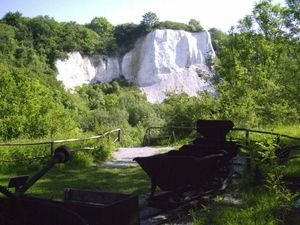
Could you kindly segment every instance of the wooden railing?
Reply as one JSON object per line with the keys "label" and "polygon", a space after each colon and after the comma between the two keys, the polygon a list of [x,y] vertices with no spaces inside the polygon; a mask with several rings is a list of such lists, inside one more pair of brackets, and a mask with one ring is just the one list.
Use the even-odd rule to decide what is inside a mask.
{"label": "wooden railing", "polygon": [[[176,130],[189,130],[191,131],[196,129],[196,127],[186,127],[174,126],[170,126],[168,127],[150,127],[146,129],[146,132],[144,140],[144,144],[149,145],[151,145],[152,140],[161,139],[167,137],[172,140],[174,144],[176,140]],[[300,141],[300,138],[284,134],[274,132],[258,130],[243,128],[233,128],[230,133],[233,132],[245,132],[244,137],[247,144],[251,139],[250,135],[251,133],[262,134],[271,135],[276,137],[276,140],[278,144],[280,143],[281,139],[282,138],[286,138]],[[154,130],[165,130],[169,132],[167,134],[159,136],[152,135]]]}
{"label": "wooden railing", "polygon": [[[98,139],[106,137],[110,138],[110,135],[113,133],[117,133],[116,137],[111,141],[114,143],[121,140],[121,130],[122,129],[118,128],[106,132],[100,135],[93,136],[89,137],[68,139],[55,140],[39,142],[25,143],[0,143],[0,147],[4,147],[23,146],[31,146],[44,145],[48,145],[50,150],[49,153],[50,154],[37,156],[36,157],[32,157],[29,159],[38,159],[45,158],[51,156],[53,156],[54,152],[54,148],[56,144],[61,144],[65,143],[78,142],[89,140]],[[15,161],[17,160],[8,160],[0,159],[0,161],[4,162],[6,161],[8,162]],[[18,160],[26,160],[27,158],[23,159]]]}
{"label": "wooden railing", "polygon": [[251,141],[250,134],[253,133],[260,134],[264,134],[274,136],[276,136],[276,140],[277,144],[279,144],[281,140],[281,138],[286,138],[294,140],[299,140],[300,142],[300,138],[284,134],[274,132],[266,131],[256,130],[244,128],[233,128],[232,131],[240,131],[245,132],[245,137],[246,143],[249,143],[250,139]]}
{"label": "wooden railing", "polygon": [[[176,141],[176,135],[175,131],[178,130],[191,130],[189,131],[195,130],[195,127],[191,127],[175,126],[165,126],[163,127],[148,127],[146,130],[144,140],[144,145],[151,145],[151,141],[155,139],[161,139],[166,138],[171,139],[171,140],[174,144]],[[153,134],[152,130],[166,130],[169,132],[165,134],[159,136],[151,135]]]}

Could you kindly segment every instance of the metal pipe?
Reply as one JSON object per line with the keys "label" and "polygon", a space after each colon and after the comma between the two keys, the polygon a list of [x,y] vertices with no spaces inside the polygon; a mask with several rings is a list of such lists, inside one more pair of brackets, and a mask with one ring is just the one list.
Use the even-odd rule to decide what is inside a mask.
{"label": "metal pipe", "polygon": [[59,147],[55,150],[54,155],[46,164],[45,166],[32,177],[22,186],[17,190],[15,195],[18,197],[24,195],[25,192],[38,180],[50,170],[55,164],[60,163],[64,163],[68,161],[70,159],[71,155],[71,151],[67,148],[64,146],[60,146],[62,147]]}

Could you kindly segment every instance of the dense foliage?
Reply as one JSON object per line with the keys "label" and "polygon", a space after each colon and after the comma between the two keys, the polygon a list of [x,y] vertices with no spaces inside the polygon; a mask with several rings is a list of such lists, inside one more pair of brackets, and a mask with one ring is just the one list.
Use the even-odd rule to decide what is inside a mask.
{"label": "dense foliage", "polygon": [[101,133],[119,127],[123,129],[122,139],[126,141],[128,145],[140,144],[143,140],[143,136],[145,132],[145,129],[153,124],[161,125],[163,124],[161,120],[158,116],[153,106],[148,102],[145,97],[136,86],[133,86],[125,81],[120,81],[118,82],[114,81],[110,83],[101,84],[85,85],[77,89],[77,96],[83,103],[82,107],[84,110],[79,114],[78,119],[79,124],[83,132],[88,132]]}
{"label": "dense foliage", "polygon": [[232,118],[237,122],[254,126],[276,123],[293,123],[298,121],[299,101],[298,81],[300,73],[299,60],[299,32],[293,32],[298,29],[299,18],[294,17],[294,24],[290,20],[292,14],[297,13],[290,8],[281,7],[278,5],[272,5],[271,1],[263,1],[255,5],[252,15],[248,16],[241,20],[235,31],[233,29],[226,38],[222,42],[222,46],[219,52],[219,61],[217,67],[216,83],[219,96],[220,106],[224,112],[223,117]]}
{"label": "dense foliage", "polygon": [[68,52],[78,51],[85,55],[105,54],[110,55],[122,55],[132,48],[138,38],[155,29],[163,28],[180,29],[195,32],[203,30],[199,21],[192,19],[186,24],[169,21],[161,22],[155,13],[151,12],[146,13],[139,24],[124,24],[113,26],[106,18],[96,17],[87,25],[80,25],[74,22],[59,23],[45,15],[28,19],[18,12],[6,14],[0,21],[0,138],[4,141],[20,137],[31,138],[54,137],[85,132],[101,133],[111,128],[122,127],[129,145],[141,142],[146,126],[173,125],[192,126],[198,118],[217,119],[231,119],[239,126],[258,126],[285,123],[297,123],[299,119],[300,82],[299,29],[299,5],[296,0],[287,0],[287,7],[273,5],[271,0],[265,0],[258,3],[253,10],[253,14],[245,17],[227,34],[215,28],[209,29],[217,55],[215,69],[216,75],[213,82],[216,88],[216,94],[201,93],[196,97],[170,95],[164,103],[157,105],[148,103],[138,88],[123,81],[117,81],[107,84],[97,84],[80,86],[72,93],[65,90],[60,82],[56,81],[55,60],[60,57],[66,57]]}
{"label": "dense foliage", "polygon": [[289,7],[282,7],[278,5],[273,5],[272,1],[266,0],[256,4],[251,15],[247,16],[235,27],[226,34],[215,28],[209,29],[217,55],[215,69],[216,75],[213,79],[216,89],[216,95],[212,96],[207,93],[202,93],[197,97],[189,97],[185,95],[169,97],[162,106],[168,125],[175,125],[192,126],[197,118],[220,119],[232,119],[237,126],[256,127],[269,125],[290,124],[299,123],[299,95],[300,59],[298,53],[300,49],[299,34],[299,4],[295,1],[287,1]]}

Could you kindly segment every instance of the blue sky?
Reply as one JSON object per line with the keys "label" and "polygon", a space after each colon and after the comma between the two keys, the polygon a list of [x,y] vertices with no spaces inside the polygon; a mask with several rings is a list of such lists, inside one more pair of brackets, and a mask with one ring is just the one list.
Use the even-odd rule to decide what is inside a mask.
{"label": "blue sky", "polygon": [[[202,26],[206,29],[213,27],[219,28],[224,31],[228,31],[232,25],[236,25],[238,20],[251,13],[256,0],[0,0],[0,19],[9,11],[13,12],[18,11],[27,17],[34,17],[40,15],[47,15],[54,18],[57,21],[62,22],[75,21],[81,24],[88,23],[95,17],[105,17],[114,25],[125,23],[139,23],[145,13],[151,11],[156,13],[161,21],[169,20],[179,22],[188,23],[191,18],[199,20]],[[279,3],[283,4],[285,0],[273,0],[274,3]]]}

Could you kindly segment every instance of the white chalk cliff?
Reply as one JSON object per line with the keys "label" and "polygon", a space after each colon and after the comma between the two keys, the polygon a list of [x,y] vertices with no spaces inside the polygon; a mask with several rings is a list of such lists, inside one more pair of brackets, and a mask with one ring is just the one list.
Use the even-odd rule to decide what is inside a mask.
{"label": "white chalk cliff", "polygon": [[208,32],[191,33],[186,31],[172,30],[156,30],[139,39],[136,43],[134,48],[120,59],[106,56],[83,57],[77,52],[69,53],[67,59],[56,60],[56,67],[58,72],[57,79],[62,81],[66,88],[71,89],[84,83],[98,82],[109,82],[123,75],[129,81],[139,85],[142,91],[146,94],[148,101],[154,103],[161,102],[165,99],[167,92],[173,92],[178,93],[185,92],[193,97],[200,91],[208,90],[212,92],[212,87],[207,78],[213,75],[210,71],[207,65],[207,61],[213,59],[215,55]]}

